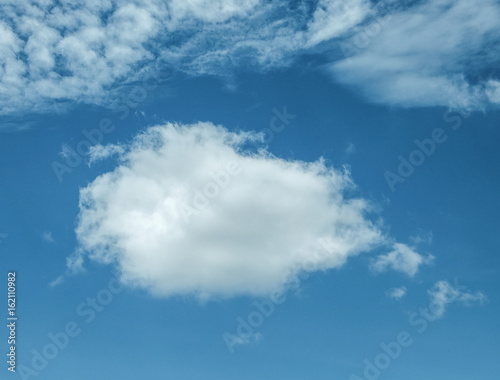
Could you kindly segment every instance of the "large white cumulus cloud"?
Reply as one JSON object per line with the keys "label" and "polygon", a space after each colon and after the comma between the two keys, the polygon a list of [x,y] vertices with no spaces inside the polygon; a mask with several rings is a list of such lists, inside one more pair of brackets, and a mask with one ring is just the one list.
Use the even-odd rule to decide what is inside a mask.
{"label": "large white cumulus cloud", "polygon": [[[261,138],[257,133],[233,133],[207,122],[188,126],[170,124],[150,128],[127,147],[109,147],[110,156],[121,150],[120,164],[112,171],[101,175],[81,191],[79,221],[76,231],[80,246],[78,254],[96,261],[116,265],[124,284],[145,288],[157,295],[193,294],[200,297],[229,296],[240,294],[263,295],[286,286],[285,281],[301,270],[324,270],[342,266],[349,257],[371,249],[385,241],[382,232],[365,216],[371,207],[366,200],[345,196],[353,186],[348,173],[329,167],[321,160],[310,163],[278,159],[264,150],[254,153],[244,149],[245,145]],[[105,148],[98,151],[100,159],[106,155]],[[74,257],[72,263],[82,263]]]}

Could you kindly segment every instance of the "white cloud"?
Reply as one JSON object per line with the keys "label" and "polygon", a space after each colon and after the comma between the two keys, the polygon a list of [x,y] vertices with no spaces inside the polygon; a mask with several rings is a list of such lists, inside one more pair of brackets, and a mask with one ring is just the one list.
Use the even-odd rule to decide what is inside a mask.
{"label": "white cloud", "polygon": [[354,39],[349,41],[350,47],[358,52],[351,57],[333,64],[332,69],[337,80],[360,90],[373,102],[409,107],[416,106],[447,106],[468,109],[481,108],[493,101],[485,92],[486,78],[481,78],[481,74],[486,70],[494,70],[500,54],[497,46],[500,35],[498,24],[500,17],[500,6],[496,0],[480,0],[473,3],[466,0],[428,0],[403,10],[395,10],[391,18],[380,26],[375,20],[371,23],[381,29],[376,34],[360,33],[357,44]]}
{"label": "white cloud", "polygon": [[[479,0],[475,3],[465,0],[425,0],[406,7],[389,0],[380,2],[373,8],[369,0],[321,0],[316,3],[299,2],[291,6],[289,1],[237,0],[119,0],[75,2],[67,0],[61,1],[7,0],[0,3],[0,11],[4,17],[0,22],[0,114],[13,114],[23,112],[59,111],[76,102],[109,106],[121,86],[146,78],[155,67],[186,72],[193,75],[212,74],[230,76],[234,68],[241,67],[262,71],[289,66],[304,53],[324,54],[334,58],[337,44],[355,43],[356,54],[349,58],[331,62],[330,66],[336,80],[361,91],[370,101],[408,107],[441,105],[471,109],[500,104],[497,78],[480,78],[483,72],[492,73],[500,55],[498,21],[500,17],[500,5],[494,0]],[[391,11],[391,18],[380,22]]]}
{"label": "white cloud", "polygon": [[291,7],[288,1],[265,2],[261,0],[119,0],[75,2],[68,1],[5,0],[0,5],[0,10],[5,20],[0,22],[0,115],[24,112],[60,111],[73,101],[108,106],[113,100],[111,93],[116,87],[143,78],[157,65],[194,74],[228,74],[235,66],[248,66],[262,70],[286,66],[304,48],[307,41],[311,45],[341,34],[361,20],[367,7],[367,0],[350,0],[349,4],[337,1],[322,1],[315,10],[305,3]]}
{"label": "white cloud", "polygon": [[355,153],[356,149],[355,145],[353,143],[349,143],[346,149],[345,150],[346,155],[350,155],[354,153]]}
{"label": "white cloud", "polygon": [[134,2],[110,1],[89,1],[77,4],[71,1],[34,1],[4,1],[0,6],[0,10],[8,22],[0,22],[0,68],[0,99],[1,113],[10,113],[28,110],[37,112],[61,107],[59,100],[71,100],[90,103],[100,103],[106,98],[108,89],[119,80],[123,80],[136,69],[138,64],[150,60],[153,56],[144,45],[158,34],[167,15],[165,5],[159,1],[138,1]]}
{"label": "white cloud", "polygon": [[487,299],[484,293],[478,291],[474,293],[466,290],[462,290],[458,287],[452,285],[446,281],[438,281],[428,292],[430,299],[429,309],[431,313],[430,317],[433,319],[441,318],[445,313],[446,309],[450,304],[457,303],[467,306],[471,306],[475,304],[483,304]]}
{"label": "white cloud", "polygon": [[53,237],[51,232],[45,231],[47,232],[43,232],[41,236],[42,240],[48,243],[54,243],[55,241]]}
{"label": "white cloud", "polygon": [[345,33],[353,27],[357,25],[366,17],[370,10],[370,2],[367,0],[353,0],[349,1],[341,0],[320,0],[318,3],[311,20],[308,25],[308,40],[306,46],[313,46],[324,41],[340,36]]}
{"label": "white cloud", "polygon": [[65,279],[65,276],[61,275],[62,276],[58,276],[55,280],[52,281],[47,285],[51,288],[53,288],[60,285],[64,283]]}
{"label": "white cloud", "polygon": [[172,0],[169,5],[171,6],[172,12],[172,18],[176,19],[182,22],[189,18],[209,22],[223,22],[235,16],[247,16],[248,12],[252,11],[260,2],[259,0],[227,0],[223,1],[203,0]]}
{"label": "white cloud", "polygon": [[405,286],[401,286],[403,287],[391,288],[386,291],[386,295],[390,298],[392,298],[398,300],[402,298],[406,295],[407,290]]}
{"label": "white cloud", "polygon": [[500,104],[500,81],[498,80],[493,80],[491,79],[487,81],[486,86],[486,94],[491,102],[496,104]]}
{"label": "white cloud", "polygon": [[289,65],[303,47],[305,42],[305,37],[303,29],[307,20],[307,15],[302,6],[294,10],[289,8],[287,3],[278,1],[274,3],[261,4],[243,18],[237,17],[230,19],[223,23],[213,23],[205,24],[202,31],[195,27],[186,30],[183,36],[183,42],[161,52],[161,58],[177,69],[193,75],[213,74],[227,76],[235,67],[242,66],[253,70],[264,71]]}
{"label": "white cloud", "polygon": [[416,252],[410,247],[404,244],[398,243],[393,244],[393,250],[386,254],[378,256],[377,258],[372,261],[371,266],[372,270],[377,273],[384,272],[388,269],[390,269],[404,273],[410,277],[414,277],[418,271],[421,265],[428,264],[432,262],[434,258],[433,256],[424,257]]}
{"label": "white cloud", "polygon": [[89,159],[89,166],[95,162],[108,158],[115,155],[121,155],[126,151],[123,147],[119,145],[109,144],[104,146],[100,144],[90,146],[88,153]]}
{"label": "white cloud", "polygon": [[121,156],[121,164],[111,172],[101,175],[80,192],[80,212],[76,232],[80,247],[68,263],[70,270],[75,262],[78,271],[85,256],[98,262],[116,265],[123,283],[144,288],[156,295],[192,294],[199,297],[232,296],[240,294],[265,295],[284,286],[286,274],[289,280],[300,270],[314,263],[314,271],[341,267],[348,258],[384,243],[385,238],[377,227],[365,215],[371,208],[366,200],[346,197],[345,192],[353,187],[349,174],[329,167],[321,160],[310,163],[280,159],[263,150],[253,153],[244,149],[244,145],[263,137],[254,133],[233,133],[209,123],[200,123],[190,126],[174,125],[156,126],[139,135]]}
{"label": "white cloud", "polygon": [[427,244],[427,245],[431,244],[433,239],[433,235],[432,231],[426,231],[419,229],[415,235],[410,237],[410,241],[411,240],[413,244]]}

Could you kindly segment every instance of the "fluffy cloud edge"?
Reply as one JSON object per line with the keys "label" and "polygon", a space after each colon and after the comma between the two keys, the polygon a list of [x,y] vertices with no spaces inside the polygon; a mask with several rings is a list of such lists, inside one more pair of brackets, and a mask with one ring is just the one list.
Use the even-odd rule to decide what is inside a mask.
{"label": "fluffy cloud edge", "polygon": [[434,320],[442,318],[445,314],[449,306],[453,304],[457,304],[469,307],[476,305],[483,305],[487,300],[486,295],[481,291],[472,292],[465,287],[454,284],[450,284],[448,281],[443,280],[436,282],[432,288],[427,291],[430,299],[429,310],[429,319]]}
{"label": "fluffy cloud edge", "polygon": [[397,300],[399,300],[406,296],[407,290],[408,289],[404,286],[400,286],[402,287],[396,287],[388,289],[387,289],[385,293],[387,297]]}
{"label": "fluffy cloud edge", "polygon": [[[114,170],[99,176],[81,191],[78,224],[76,230],[79,246],[74,254],[68,258],[69,271],[76,273],[82,270],[85,259],[111,265],[118,269],[122,282],[130,286],[142,288],[157,296],[191,294],[199,298],[228,297],[245,294],[262,296],[288,287],[301,271],[316,271],[342,267],[350,257],[387,245],[390,240],[380,229],[380,220],[375,224],[366,216],[373,211],[371,204],[362,198],[345,197],[345,192],[355,187],[348,173],[326,165],[323,159],[313,162],[291,161],[275,157],[259,144],[263,137],[253,132],[230,132],[224,127],[205,122],[191,125],[169,124],[151,127],[134,139],[131,144],[97,147],[93,155],[99,159],[116,155],[119,159]],[[397,243],[392,246],[404,250],[406,246]],[[410,273],[416,273],[421,262]]]}
{"label": "fluffy cloud edge", "polygon": [[434,256],[430,255],[425,257],[416,252],[415,248],[409,246],[401,243],[394,243],[391,251],[385,254],[380,255],[372,260],[370,267],[374,273],[380,273],[385,272],[389,269],[403,273],[412,278],[417,274],[421,266],[431,264],[434,260]]}

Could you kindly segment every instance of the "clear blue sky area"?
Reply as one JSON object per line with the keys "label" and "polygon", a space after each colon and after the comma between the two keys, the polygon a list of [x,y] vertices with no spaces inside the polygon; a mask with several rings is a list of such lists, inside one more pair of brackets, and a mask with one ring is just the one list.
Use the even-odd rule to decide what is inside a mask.
{"label": "clear blue sky area", "polygon": [[[482,0],[471,11],[466,1],[372,2],[360,0],[277,3],[223,0],[218,11],[200,1],[111,2],[113,7],[62,4],[55,7],[28,0],[23,27],[18,4],[0,5],[0,63],[0,258],[4,298],[7,293],[7,272],[16,271],[16,373],[9,372],[5,359],[0,371],[1,379],[157,379],[422,380],[497,379],[499,370],[500,262],[498,251],[500,169],[500,82],[493,66],[498,63],[498,2]],[[191,225],[178,228],[158,208],[179,198],[167,196],[175,183],[188,186],[226,154],[237,159],[244,169]],[[294,248],[321,235],[331,237],[333,246],[314,268],[297,270],[295,285],[276,286],[280,269],[302,264],[311,253]],[[67,27],[52,18],[68,17],[79,8],[101,20],[94,33],[107,33],[103,43],[81,19]],[[165,152],[138,138],[147,135],[155,125],[165,132]],[[204,122],[197,138],[186,142],[197,122]],[[4,327],[0,347],[6,358],[8,329]],[[358,215],[351,199],[364,200],[363,212]],[[348,173],[352,185],[339,184],[341,173]],[[341,52],[348,45],[356,50],[347,60]],[[369,240],[365,227],[380,234],[380,239]],[[323,170],[305,168],[323,158]],[[177,145],[185,147],[173,158],[167,154]],[[228,136],[237,136],[246,141],[230,145]],[[279,298],[273,298],[270,290],[280,290]],[[369,42],[360,44],[360,30]],[[6,302],[0,314],[7,316]]]}

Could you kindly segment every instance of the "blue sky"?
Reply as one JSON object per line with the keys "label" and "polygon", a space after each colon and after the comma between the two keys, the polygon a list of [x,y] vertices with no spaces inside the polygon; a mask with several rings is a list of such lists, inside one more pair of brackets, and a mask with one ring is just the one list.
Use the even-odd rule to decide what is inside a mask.
{"label": "blue sky", "polygon": [[[500,155],[497,150],[500,94],[497,42],[500,7],[496,1],[484,0],[474,6],[464,1],[370,2],[365,0],[304,2],[218,1],[134,1],[75,4],[68,2],[8,2],[2,5],[0,95],[0,260],[4,272],[17,271],[17,373],[2,369],[2,379],[135,379],[139,378],[220,379],[445,379],[496,378],[498,350],[498,259],[496,242]],[[63,336],[58,349],[51,339],[52,335]],[[71,338],[66,330],[72,326],[79,332]]]}

